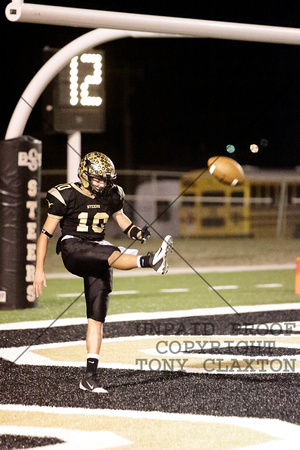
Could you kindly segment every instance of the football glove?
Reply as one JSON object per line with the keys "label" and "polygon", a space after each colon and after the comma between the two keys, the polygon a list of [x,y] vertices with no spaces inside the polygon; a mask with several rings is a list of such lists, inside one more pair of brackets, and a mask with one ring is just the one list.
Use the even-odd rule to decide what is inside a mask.
{"label": "football glove", "polygon": [[143,243],[151,237],[151,234],[148,228],[148,225],[145,225],[141,230],[141,243]]}

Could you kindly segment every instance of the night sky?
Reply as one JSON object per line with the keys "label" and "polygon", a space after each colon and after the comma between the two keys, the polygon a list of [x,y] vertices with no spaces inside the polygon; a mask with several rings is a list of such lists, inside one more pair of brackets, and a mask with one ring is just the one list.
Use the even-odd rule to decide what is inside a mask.
{"label": "night sky", "polygon": [[[106,79],[107,121],[106,132],[101,134],[82,134],[82,152],[102,150],[111,156],[118,168],[189,170],[205,166],[208,157],[226,153],[226,145],[233,144],[236,150],[233,155],[240,163],[265,167],[293,167],[300,164],[300,52],[297,46],[205,39],[127,39],[105,44],[106,66]],[[298,1],[232,0],[199,1],[173,2],[110,1],[60,2],[47,0],[47,4],[139,13],[291,27],[300,27],[300,7]],[[4,11],[8,1],[3,4],[1,17],[2,41],[1,139],[3,139],[14,107],[29,82],[43,64],[43,47],[60,48],[90,29],[83,29],[30,24],[11,23],[5,18]],[[43,168],[65,168],[66,135],[62,134],[49,134],[45,132],[42,101],[38,101],[24,133],[43,140]],[[260,145],[260,151],[254,155],[248,148],[253,143]]]}

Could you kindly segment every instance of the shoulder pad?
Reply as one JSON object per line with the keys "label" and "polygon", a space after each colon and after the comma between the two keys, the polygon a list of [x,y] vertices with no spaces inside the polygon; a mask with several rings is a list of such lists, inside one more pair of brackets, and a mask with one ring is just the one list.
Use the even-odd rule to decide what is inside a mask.
{"label": "shoulder pad", "polygon": [[113,188],[114,190],[115,188],[115,192],[119,195],[120,199],[122,199],[123,200],[125,196],[125,193],[122,187],[118,185],[114,185]]}
{"label": "shoulder pad", "polygon": [[57,198],[61,203],[66,204],[66,202],[69,198],[70,195],[72,191],[72,185],[70,184],[64,183],[66,184],[60,184],[50,189],[48,192],[50,194]]}

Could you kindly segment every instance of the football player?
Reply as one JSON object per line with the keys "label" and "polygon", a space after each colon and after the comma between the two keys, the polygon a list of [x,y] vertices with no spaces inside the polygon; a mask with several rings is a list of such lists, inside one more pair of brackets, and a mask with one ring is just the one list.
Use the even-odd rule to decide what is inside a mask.
{"label": "football player", "polygon": [[133,224],[123,211],[124,193],[123,188],[113,183],[117,176],[113,162],[105,155],[99,152],[91,152],[81,159],[78,174],[80,182],[58,185],[47,192],[48,214],[37,243],[37,255],[34,287],[36,296],[42,295],[42,286],[46,287],[47,283],[44,266],[49,241],[59,224],[62,232],[57,245],[57,253],[61,253],[64,264],[68,271],[83,278],[88,322],[86,339],[87,355],[86,372],[79,385],[81,389],[97,393],[106,392],[98,383],[96,375],[102,339],[103,327],[108,308],[109,294],[112,290],[112,274],[113,268],[127,270],[139,267],[151,267],[160,274],[165,274],[168,270],[168,254],[172,247],[172,236],[166,236],[157,252],[151,255],[140,256],[135,252],[117,247],[105,240],[105,226],[110,217],[114,219],[123,232],[130,238],[143,242],[151,236],[148,228],[142,229]]}

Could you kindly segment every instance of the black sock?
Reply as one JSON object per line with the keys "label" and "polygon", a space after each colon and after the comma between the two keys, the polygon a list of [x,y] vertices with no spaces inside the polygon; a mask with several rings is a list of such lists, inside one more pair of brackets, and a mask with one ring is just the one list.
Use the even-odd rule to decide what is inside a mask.
{"label": "black sock", "polygon": [[87,358],[86,373],[92,374],[91,375],[91,376],[95,374],[96,373],[98,364],[99,358],[98,358],[91,356],[88,355]]}
{"label": "black sock", "polygon": [[151,267],[150,262],[150,256],[146,255],[148,256],[140,256],[139,262],[140,266],[140,267],[144,268]]}

